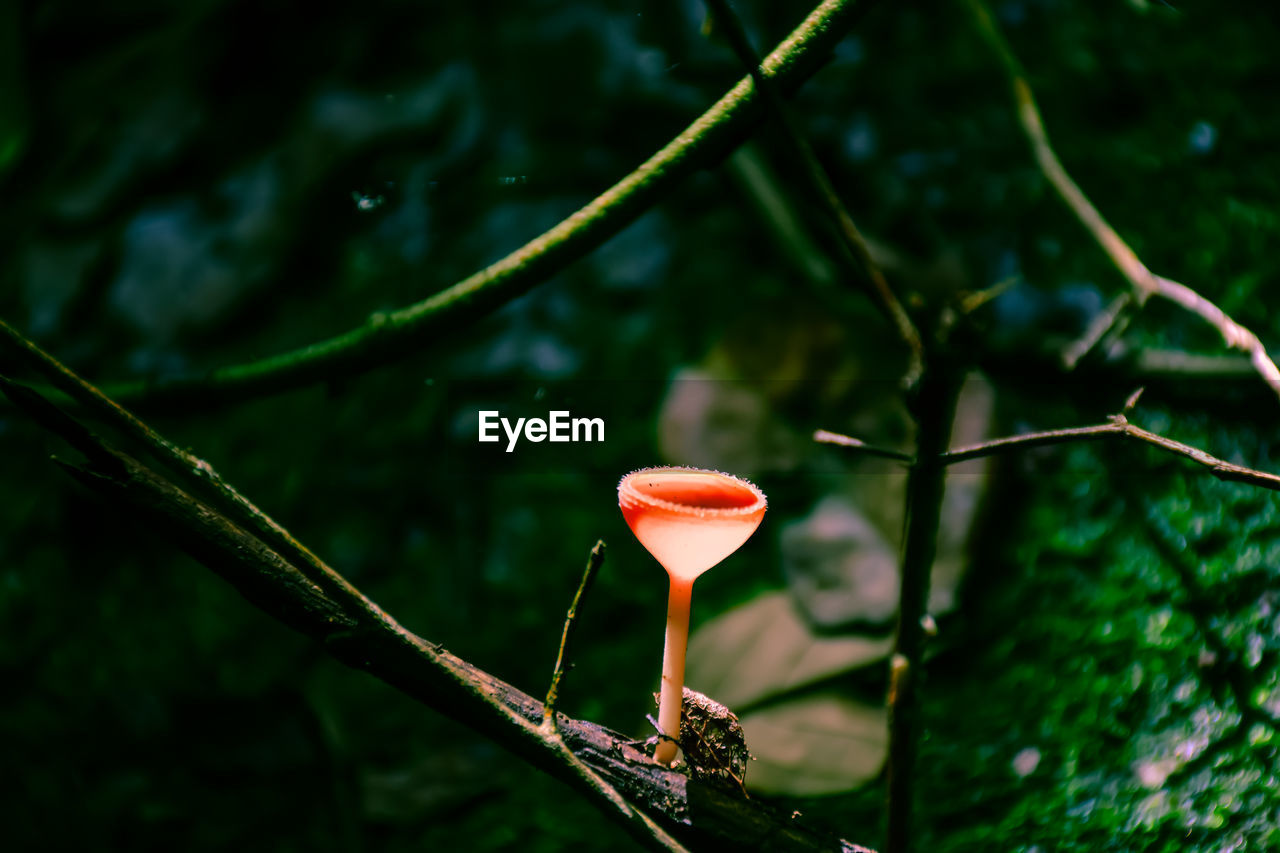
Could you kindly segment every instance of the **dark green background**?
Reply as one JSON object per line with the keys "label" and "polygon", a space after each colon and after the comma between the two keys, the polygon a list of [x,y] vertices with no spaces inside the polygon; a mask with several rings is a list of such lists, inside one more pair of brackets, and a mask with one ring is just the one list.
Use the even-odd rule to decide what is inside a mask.
{"label": "dark green background", "polygon": [[[741,73],[726,47],[701,36],[698,3],[133,2],[8,2],[0,14],[0,314],[94,380],[173,376],[276,353],[425,297],[525,243],[626,174],[714,101]],[[590,544],[605,537],[611,556],[582,617],[578,659],[564,692],[565,711],[639,733],[660,659],[665,580],[620,522],[613,491],[621,473],[656,462],[654,419],[669,376],[723,340],[819,314],[838,318],[878,387],[893,380],[897,362],[879,319],[852,290],[832,296],[808,285],[723,169],[705,169],[607,245],[499,312],[394,365],[352,380],[213,411],[156,414],[155,426],[203,457],[410,628],[536,695],[545,688],[565,608]],[[46,460],[69,450],[5,408],[0,414],[0,845],[10,849],[611,850],[631,843],[593,810],[468,730],[329,660],[310,643],[264,617],[205,569],[76,487]],[[998,471],[963,607],[925,688],[927,731],[920,756],[922,850],[1265,850],[1279,846],[1275,729],[1241,722],[1226,671],[1243,678],[1251,701],[1280,717],[1277,564],[1280,524],[1274,495],[1214,480],[1141,448],[1089,446],[1009,462]],[[1019,285],[986,310],[979,354],[999,392],[1006,430],[1092,423],[1118,408],[1135,383],[1122,375],[1068,381],[1039,366],[1124,284],[1037,174],[1014,122],[1004,78],[957,3],[876,4],[793,106],[860,227],[921,263],[952,255],[976,288],[1018,274]],[[1280,65],[1273,59],[1280,32],[1271,4],[998,2],[997,17],[1026,66],[1063,163],[1152,269],[1194,286],[1271,343],[1280,339],[1273,289],[1280,267]],[[1272,470],[1277,402],[1249,378],[1149,391],[1135,419],[1233,460]],[[761,473],[771,515],[753,544],[699,584],[695,623],[780,582],[775,532],[833,484],[841,465],[820,454],[798,470]],[[554,404],[608,419],[606,444],[496,452],[473,441],[476,408],[538,413]],[[789,804],[859,843],[880,843],[880,785],[847,796]],[[1152,304],[1126,336],[1132,344],[1219,353],[1215,332],[1172,307]],[[757,45],[775,44],[809,11],[803,3],[739,3]],[[777,414],[798,430],[844,424],[856,399],[808,405],[795,393]],[[1135,767],[1184,751],[1195,758],[1157,790],[1141,787]],[[766,129],[757,149],[791,190],[802,185],[788,149]],[[1207,666],[1196,610],[1230,652]],[[1010,761],[1029,746],[1042,754],[1036,771],[1020,779]],[[797,205],[827,245],[815,204],[797,190]],[[1179,556],[1204,590],[1191,596],[1174,567]]]}

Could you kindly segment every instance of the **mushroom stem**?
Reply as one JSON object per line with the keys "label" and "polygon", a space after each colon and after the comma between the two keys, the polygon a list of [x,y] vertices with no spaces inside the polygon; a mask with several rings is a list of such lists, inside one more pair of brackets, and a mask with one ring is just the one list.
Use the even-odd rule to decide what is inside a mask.
{"label": "mushroom stem", "polygon": [[653,757],[658,763],[669,766],[677,756],[683,694],[685,664],[689,630],[691,599],[693,580],[671,576],[658,718],[660,730],[672,740],[660,739]]}

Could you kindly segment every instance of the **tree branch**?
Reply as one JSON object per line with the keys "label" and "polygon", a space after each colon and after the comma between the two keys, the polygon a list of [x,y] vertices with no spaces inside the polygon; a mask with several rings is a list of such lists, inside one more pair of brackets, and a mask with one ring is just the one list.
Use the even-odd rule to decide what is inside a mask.
{"label": "tree branch", "polygon": [[1187,286],[1161,276],[1155,276],[1157,291],[1159,295],[1198,315],[1217,330],[1229,348],[1241,350],[1247,354],[1254,369],[1275,392],[1280,396],[1280,370],[1270,357],[1260,339],[1251,331],[1233,320],[1214,304]]}
{"label": "tree branch", "polygon": [[932,353],[921,379],[913,413],[918,429],[917,452],[908,477],[906,513],[898,619],[887,700],[889,716],[889,748],[887,772],[887,824],[886,847],[888,853],[907,853],[911,848],[911,835],[914,823],[915,767],[920,733],[918,688],[921,676],[926,635],[924,626],[932,568],[936,552],[946,469],[941,457],[950,439],[961,379],[941,353]]}
{"label": "tree branch", "polygon": [[1037,165],[1063,201],[1108,256],[1130,285],[1140,306],[1152,295],[1161,296],[1198,315],[1217,330],[1228,347],[1246,352],[1255,371],[1280,397],[1280,371],[1256,335],[1230,318],[1215,305],[1185,285],[1152,273],[1111,226],[1066,171],[1050,144],[1032,90],[1021,65],[981,0],[965,0],[977,27],[999,60],[1010,81],[1019,123],[1031,146]]}
{"label": "tree branch", "polygon": [[1118,437],[1142,442],[1172,454],[1187,458],[1208,469],[1213,476],[1223,481],[1240,482],[1280,492],[1280,476],[1228,462],[1199,449],[1132,425],[1124,415],[1111,415],[1108,423],[1082,427],[1046,431],[998,439],[946,452],[941,457],[941,464],[949,465],[1006,451],[1076,441],[1087,441]]}
{"label": "tree branch", "polygon": [[296,630],[319,641],[329,653],[349,666],[365,671],[499,743],[539,769],[571,785],[650,850],[733,847],[850,853],[866,849],[807,829],[756,801],[735,797],[657,765],[619,734],[591,723],[558,715],[558,729],[550,734],[541,727],[545,706],[530,696],[403,628],[349,584],[321,587],[291,561],[216,508],[180,488],[140,462],[110,446],[31,389],[0,377],[0,390],[47,429],[65,438],[88,458],[85,465],[60,464],[81,483],[133,517],[175,540],[185,551],[223,577],[255,605]]}
{"label": "tree branch", "polygon": [[[151,406],[206,406],[248,399],[335,378],[356,375],[430,346],[444,333],[484,317],[605,242],[657,202],[685,177],[742,141],[762,113],[762,100],[752,79],[748,76],[642,165],[563,221],[497,262],[413,305],[371,316],[363,325],[331,338],[261,360],[218,368],[203,376],[171,380],[137,381],[107,387],[115,399]],[[824,0],[761,64],[764,76],[786,90],[797,86],[816,69],[827,52],[843,37],[855,16],[854,0]]]}
{"label": "tree branch", "polygon": [[739,60],[748,71],[783,130],[783,136],[795,154],[810,185],[836,227],[842,251],[839,255],[846,266],[864,274],[869,297],[889,321],[909,350],[908,385],[918,380],[923,361],[923,345],[918,331],[890,287],[866,242],[838,195],[827,174],[773,82],[764,72],[742,24],[727,0],[706,0],[708,8]]}

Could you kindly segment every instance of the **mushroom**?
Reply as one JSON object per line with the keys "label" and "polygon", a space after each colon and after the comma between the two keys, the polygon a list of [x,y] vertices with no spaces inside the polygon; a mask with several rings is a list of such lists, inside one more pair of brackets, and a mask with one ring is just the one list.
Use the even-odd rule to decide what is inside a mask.
{"label": "mushroom", "polygon": [[655,749],[654,760],[669,767],[677,754],[692,587],[696,578],[737,550],[757,530],[766,509],[766,497],[760,489],[745,480],[715,471],[680,467],[659,467],[639,470],[624,477],[619,484],[619,505],[626,521],[641,544],[667,571],[670,582],[658,724],[663,735]]}

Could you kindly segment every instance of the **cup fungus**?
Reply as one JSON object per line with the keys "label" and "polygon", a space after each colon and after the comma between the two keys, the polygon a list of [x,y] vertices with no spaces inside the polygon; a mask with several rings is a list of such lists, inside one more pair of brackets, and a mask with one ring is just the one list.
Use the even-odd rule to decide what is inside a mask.
{"label": "cup fungus", "polygon": [[677,755],[692,587],[696,578],[737,550],[760,525],[766,508],[766,496],[750,482],[722,473],[692,468],[662,467],[639,470],[624,477],[619,484],[619,504],[625,519],[638,540],[668,572],[670,585],[659,709],[659,727],[666,737],[660,740],[653,756],[659,763],[669,766]]}

